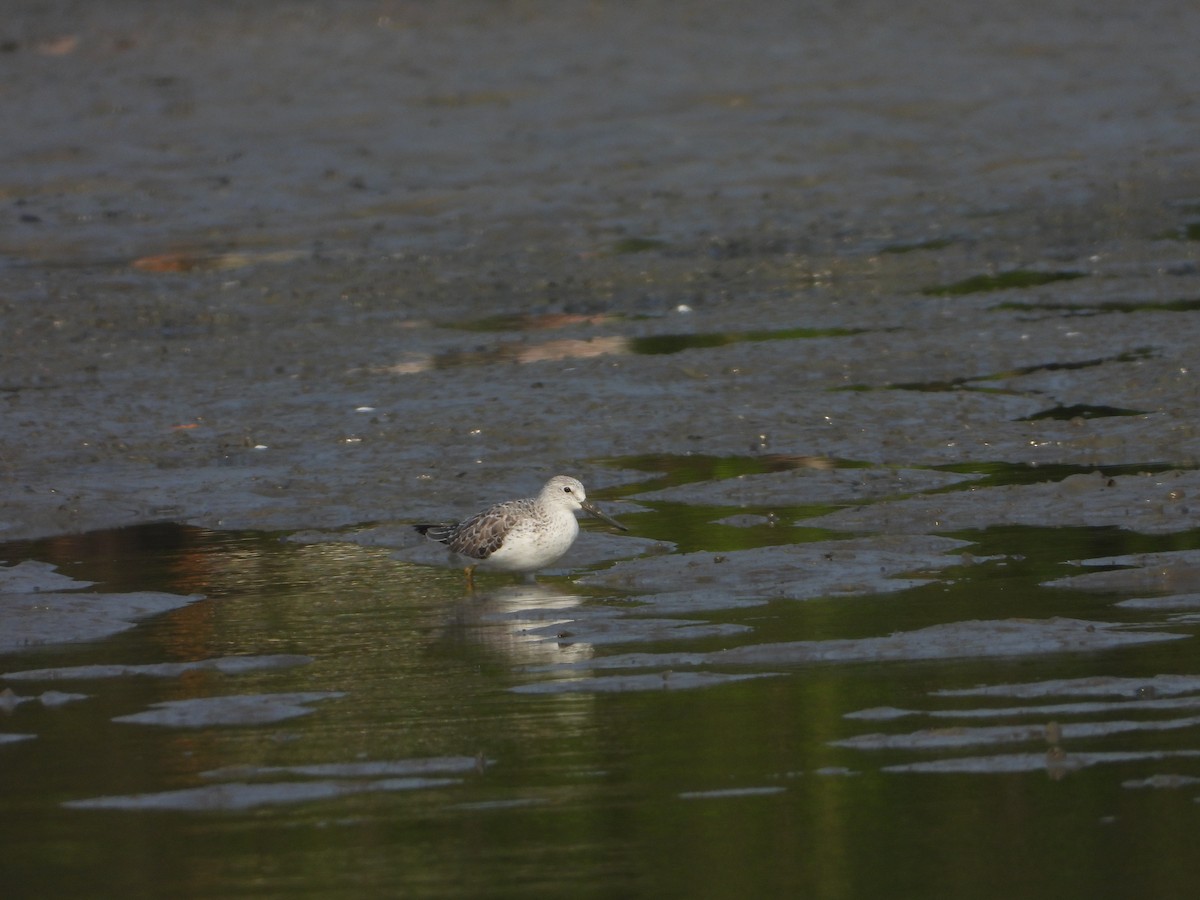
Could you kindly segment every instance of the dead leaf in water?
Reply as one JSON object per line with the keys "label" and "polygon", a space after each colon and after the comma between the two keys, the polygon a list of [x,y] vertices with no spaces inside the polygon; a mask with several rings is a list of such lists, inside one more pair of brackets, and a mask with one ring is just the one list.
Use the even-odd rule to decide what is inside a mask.
{"label": "dead leaf in water", "polygon": [[212,254],[187,251],[170,252],[139,257],[133,260],[130,264],[133,269],[144,272],[157,273],[183,273],[195,271],[221,271],[247,267],[262,262],[286,263],[301,255],[298,251],[285,250],[276,252],[262,253],[233,252]]}
{"label": "dead leaf in water", "polygon": [[78,35],[64,35],[58,37],[45,40],[36,45],[37,52],[46,56],[63,56],[68,55],[76,50],[79,43]]}

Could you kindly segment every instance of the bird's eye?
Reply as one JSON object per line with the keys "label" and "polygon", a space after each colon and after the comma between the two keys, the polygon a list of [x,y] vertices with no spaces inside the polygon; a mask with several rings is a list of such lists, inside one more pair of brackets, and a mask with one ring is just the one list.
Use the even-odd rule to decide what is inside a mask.
{"label": "bird's eye", "polygon": [[567,493],[571,493],[573,489],[569,486],[566,486],[562,489]]}

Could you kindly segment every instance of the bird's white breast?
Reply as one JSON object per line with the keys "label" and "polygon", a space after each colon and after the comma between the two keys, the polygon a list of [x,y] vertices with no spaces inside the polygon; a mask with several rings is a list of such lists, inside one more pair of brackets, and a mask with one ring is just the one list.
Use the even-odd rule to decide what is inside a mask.
{"label": "bird's white breast", "polygon": [[573,513],[563,507],[551,511],[545,519],[530,519],[519,522],[506,536],[500,547],[481,563],[481,567],[504,571],[529,572],[548,566],[564,555],[576,539],[579,529],[578,523]]}

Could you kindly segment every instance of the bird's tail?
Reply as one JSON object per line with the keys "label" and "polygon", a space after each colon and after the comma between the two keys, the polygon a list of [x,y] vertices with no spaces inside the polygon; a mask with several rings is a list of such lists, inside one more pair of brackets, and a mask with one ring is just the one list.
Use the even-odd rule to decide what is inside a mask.
{"label": "bird's tail", "polygon": [[413,527],[417,532],[431,540],[446,544],[458,523],[442,523],[440,524],[418,524]]}

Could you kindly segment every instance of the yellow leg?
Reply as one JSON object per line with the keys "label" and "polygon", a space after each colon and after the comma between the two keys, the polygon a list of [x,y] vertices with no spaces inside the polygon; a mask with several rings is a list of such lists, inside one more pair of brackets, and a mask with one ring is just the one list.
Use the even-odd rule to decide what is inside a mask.
{"label": "yellow leg", "polygon": [[475,587],[473,575],[475,566],[469,566],[464,569],[468,590],[473,591]]}

